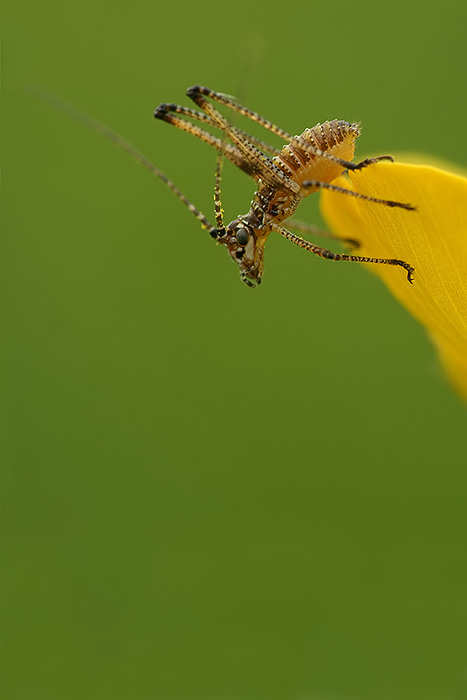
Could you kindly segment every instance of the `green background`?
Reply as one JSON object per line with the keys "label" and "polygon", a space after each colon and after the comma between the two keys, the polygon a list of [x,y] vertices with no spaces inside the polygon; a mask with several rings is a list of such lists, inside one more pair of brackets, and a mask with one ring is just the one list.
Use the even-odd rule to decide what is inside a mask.
{"label": "green background", "polygon": [[[254,291],[241,284],[236,267],[162,183],[103,138],[24,91],[26,83],[42,84],[118,131],[157,164],[199,208],[212,218],[215,152],[193,138],[151,118],[153,109],[162,101],[188,103],[184,89],[197,82],[234,95],[293,134],[331,118],[363,121],[360,155],[408,150],[429,152],[466,167],[465,2],[246,2],[240,1],[10,2],[3,9],[3,210],[1,263],[3,495],[3,697],[7,700],[220,700],[467,699],[466,530],[466,410],[444,379],[425,333],[374,276],[358,265],[331,265],[276,237],[267,242],[264,284]],[[253,191],[252,180],[226,164],[222,198],[228,221],[247,210]],[[317,201],[309,198],[300,217],[318,223]]]}

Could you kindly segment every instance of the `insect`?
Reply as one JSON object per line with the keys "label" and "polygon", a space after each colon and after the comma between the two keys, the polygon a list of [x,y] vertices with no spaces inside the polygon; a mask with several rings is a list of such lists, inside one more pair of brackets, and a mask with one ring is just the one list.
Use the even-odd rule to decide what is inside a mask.
{"label": "insect", "polygon": [[[393,160],[391,156],[377,156],[354,164],[355,141],[360,133],[360,125],[340,120],[334,120],[305,129],[300,136],[292,136],[255,112],[243,106],[233,98],[205,87],[195,86],[187,90],[187,96],[193,100],[199,109],[190,108],[171,103],[162,103],[155,109],[154,116],[195,136],[216,149],[218,153],[214,187],[215,226],[196,208],[160,170],[130,144],[104,125],[52,95],[39,92],[41,96],[101,133],[126,151],[164,182],[188,208],[215,240],[226,247],[231,257],[239,265],[241,279],[251,288],[261,283],[264,264],[264,247],[269,234],[274,232],[310,252],[328,260],[360,262],[400,266],[406,270],[408,282],[412,283],[413,267],[403,260],[360,256],[349,253],[334,253],[295,234],[289,229],[336,238],[332,234],[320,232],[310,225],[290,219],[304,198],[321,189],[326,189],[388,207],[416,210],[411,204],[372,197],[332,184],[335,179],[345,171],[358,171],[382,160]],[[225,225],[220,194],[221,172],[224,157],[256,181],[256,189],[248,212]],[[282,149],[278,149],[236,127],[213,105],[214,101],[257,123],[286,142]],[[214,135],[195,122],[217,128],[223,133],[222,138]],[[357,248],[358,242],[348,239],[338,239]],[[288,228],[283,225],[287,220]]]}

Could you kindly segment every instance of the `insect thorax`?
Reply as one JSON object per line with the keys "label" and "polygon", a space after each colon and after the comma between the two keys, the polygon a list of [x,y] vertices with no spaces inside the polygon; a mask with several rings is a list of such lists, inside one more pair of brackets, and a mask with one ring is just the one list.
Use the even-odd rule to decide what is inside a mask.
{"label": "insect thorax", "polygon": [[[331,182],[343,172],[343,166],[319,154],[306,149],[307,145],[324,153],[349,161],[353,160],[355,149],[355,140],[361,131],[358,125],[339,120],[334,120],[305,130],[294,142],[284,145],[279,155],[272,159],[280,171],[298,185],[310,180],[316,180],[322,182]],[[312,187],[296,192],[284,187],[278,177],[276,186],[260,182],[247,215],[253,226],[267,227],[269,221],[281,223],[294,214],[302,199],[320,188]]]}
{"label": "insect thorax", "polygon": [[[259,179],[259,185],[255,193],[248,213],[231,222],[227,227],[227,234],[223,242],[228,249],[231,256],[239,265],[244,281],[259,282],[262,274],[264,245],[273,224],[279,224],[292,216],[303,198],[319,187],[293,190],[285,186],[278,174],[276,183],[264,183]],[[331,182],[345,170],[342,165],[326,158],[321,152],[349,161],[354,158],[355,140],[360,132],[359,125],[343,121],[334,120],[305,130],[294,142],[284,145],[279,155],[273,158],[274,163],[280,171],[298,185],[310,180],[318,180],[322,182]]]}

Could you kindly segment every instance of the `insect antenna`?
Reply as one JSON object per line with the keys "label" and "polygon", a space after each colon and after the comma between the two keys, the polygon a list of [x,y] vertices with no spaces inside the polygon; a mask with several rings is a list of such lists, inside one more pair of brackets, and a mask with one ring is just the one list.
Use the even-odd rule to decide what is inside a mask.
{"label": "insect antenna", "polygon": [[164,173],[160,170],[136,148],[117,133],[99,121],[68,102],[59,97],[54,93],[35,86],[28,86],[27,89],[37,97],[50,104],[64,113],[98,133],[99,133],[112,142],[118,147],[126,152],[135,160],[144,166],[154,175],[164,182],[169,189],[174,193],[200,222],[203,228],[208,230],[211,235],[216,231],[215,227],[211,224],[201,211],[196,208]]}

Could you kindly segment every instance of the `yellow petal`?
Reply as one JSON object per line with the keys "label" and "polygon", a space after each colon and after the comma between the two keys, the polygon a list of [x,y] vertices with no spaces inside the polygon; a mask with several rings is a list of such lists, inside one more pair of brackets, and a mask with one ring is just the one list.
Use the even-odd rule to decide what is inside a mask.
{"label": "yellow petal", "polygon": [[321,197],[321,209],[328,226],[336,236],[357,239],[362,244],[356,253],[366,256],[402,259],[415,268],[413,285],[409,284],[403,268],[381,265],[368,265],[382,279],[399,301],[426,327],[438,349],[448,374],[463,396],[467,399],[467,178],[434,167],[394,163],[377,163],[360,172],[350,174],[350,180],[342,175],[333,183],[370,196],[410,203],[418,207],[415,212],[392,208],[323,190]]}

